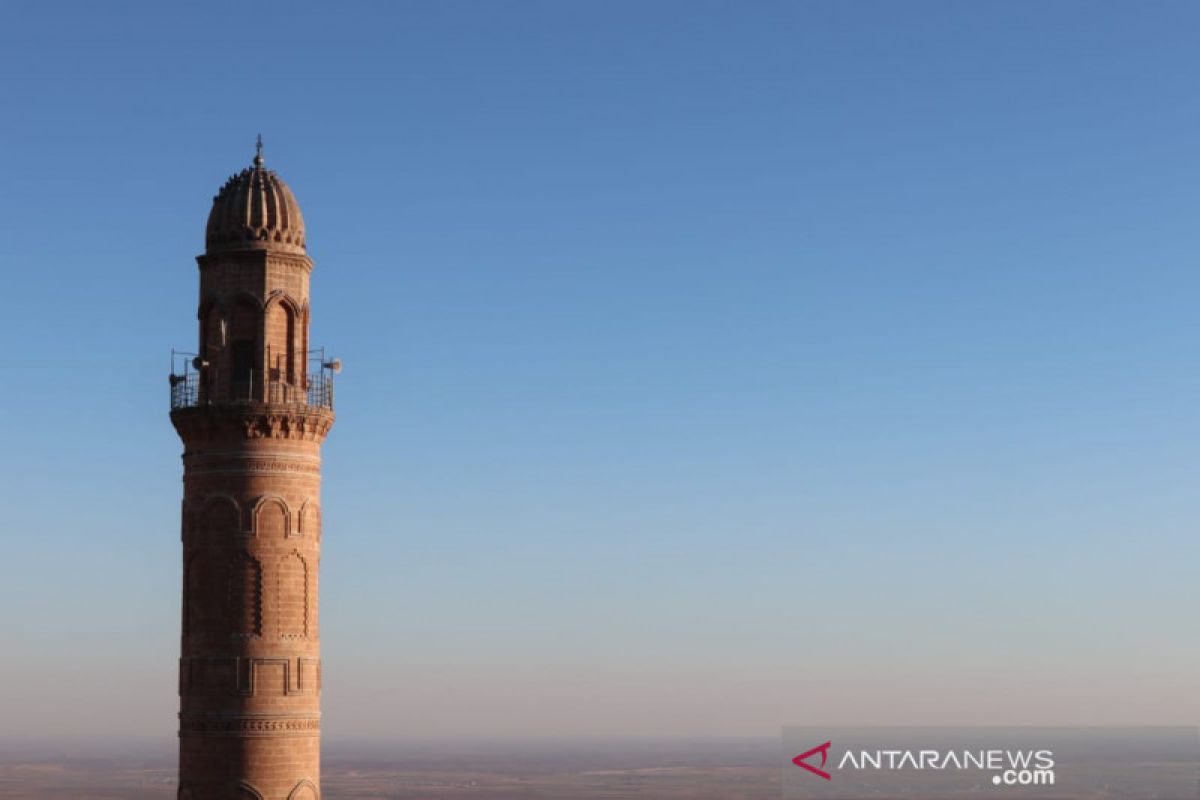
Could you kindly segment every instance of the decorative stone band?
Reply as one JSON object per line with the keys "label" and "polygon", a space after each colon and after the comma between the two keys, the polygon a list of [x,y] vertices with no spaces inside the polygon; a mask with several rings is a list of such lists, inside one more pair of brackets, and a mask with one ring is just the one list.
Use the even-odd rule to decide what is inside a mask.
{"label": "decorative stone band", "polygon": [[320,715],[299,717],[291,716],[244,715],[238,716],[226,716],[210,714],[180,713],[179,737],[192,736],[248,737],[263,736],[318,736],[320,731]]}
{"label": "decorative stone band", "polygon": [[314,267],[313,262],[307,255],[283,252],[278,250],[272,250],[268,253],[261,250],[254,251],[237,251],[198,255],[195,259],[202,274],[206,269],[217,268],[226,265],[241,265],[247,263],[258,264],[263,262],[281,265],[289,269],[300,269],[310,273]]}
{"label": "decorative stone band", "polygon": [[187,477],[194,477],[204,475],[281,475],[285,476],[300,475],[320,476],[320,461],[315,458],[306,458],[297,456],[268,458],[246,455],[244,452],[230,455],[224,454],[208,454],[202,460],[198,457],[188,464]]}
{"label": "decorative stone band", "polygon": [[237,440],[264,439],[289,439],[320,442],[327,436],[334,422],[333,410],[305,406],[300,408],[261,403],[247,403],[234,405],[210,405],[175,409],[171,413],[171,420],[180,436],[187,444]]}
{"label": "decorative stone band", "polygon": [[200,657],[180,657],[179,692],[181,696],[249,697],[311,695],[319,695],[321,688],[321,661],[311,657],[247,657],[236,656]]}

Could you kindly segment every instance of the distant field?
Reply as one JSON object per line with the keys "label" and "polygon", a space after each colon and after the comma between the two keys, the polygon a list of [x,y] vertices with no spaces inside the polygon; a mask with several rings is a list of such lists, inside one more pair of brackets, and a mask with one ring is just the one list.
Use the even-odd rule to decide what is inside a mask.
{"label": "distant field", "polygon": [[[752,800],[780,797],[777,742],[625,742],[621,743],[494,745],[406,745],[327,748],[322,784],[324,798],[432,798],[436,800],[513,800],[553,798],[557,800],[623,800],[627,799]],[[0,798],[54,798],[58,800],[175,800],[175,762],[170,756],[104,755],[75,756],[70,753],[24,754],[0,754]]]}
{"label": "distant field", "polygon": [[[476,800],[776,800],[781,796],[778,743],[643,743],[636,744],[548,745],[536,746],[397,745],[386,749],[370,743],[356,750],[331,747],[324,764],[323,797],[327,800],[393,799]],[[0,800],[27,798],[43,800],[176,800],[175,759],[164,752],[140,759],[129,756],[8,754],[0,753]],[[1195,764],[1116,767],[1100,788],[1057,787],[1052,796],[1074,800],[1156,799],[1195,800]],[[964,795],[915,781],[890,797],[927,798],[960,797]],[[1171,787],[1189,786],[1184,796]],[[886,796],[875,790],[869,797]]]}

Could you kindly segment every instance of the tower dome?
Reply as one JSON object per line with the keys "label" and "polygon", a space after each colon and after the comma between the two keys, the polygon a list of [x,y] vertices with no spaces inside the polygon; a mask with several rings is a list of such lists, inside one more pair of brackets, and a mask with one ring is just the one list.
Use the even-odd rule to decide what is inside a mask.
{"label": "tower dome", "polygon": [[238,250],[272,250],[305,255],[305,236],[304,223],[299,206],[291,190],[275,172],[265,169],[260,136],[253,165],[228,179],[214,198],[206,228],[206,252],[211,253]]}

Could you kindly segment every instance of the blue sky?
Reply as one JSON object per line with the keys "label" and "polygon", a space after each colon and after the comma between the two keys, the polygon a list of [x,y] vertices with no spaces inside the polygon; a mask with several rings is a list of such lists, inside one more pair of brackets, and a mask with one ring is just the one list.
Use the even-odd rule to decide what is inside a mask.
{"label": "blue sky", "polygon": [[648,3],[8,4],[0,9],[0,250],[6,456],[0,462],[6,557],[0,559],[1,631],[0,710],[38,736],[116,734],[141,739],[173,736],[179,601],[179,445],[166,417],[168,351],[195,343],[196,265],[210,200],[225,178],[250,163],[256,133],[304,209],[313,259],[314,341],[342,357],[337,424],[326,446],[322,596],[326,730],[332,738],[629,734],[773,735],[785,724],[1195,722],[1197,642],[1197,353],[1200,10],[1193,3]]}

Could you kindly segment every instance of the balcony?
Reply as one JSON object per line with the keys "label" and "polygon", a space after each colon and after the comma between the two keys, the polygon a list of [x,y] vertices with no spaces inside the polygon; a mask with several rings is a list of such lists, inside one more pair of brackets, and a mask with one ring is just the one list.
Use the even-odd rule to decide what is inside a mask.
{"label": "balcony", "polygon": [[[332,376],[324,371],[308,375],[304,385],[269,380],[264,388],[261,379],[251,375],[248,380],[234,382],[228,387],[218,387],[207,373],[186,370],[181,373],[170,374],[170,401],[172,410],[209,405],[245,404],[258,403],[302,405],[319,409],[333,410],[334,388]],[[207,379],[209,383],[201,385]]]}

